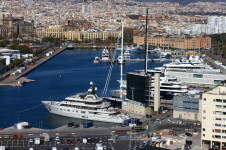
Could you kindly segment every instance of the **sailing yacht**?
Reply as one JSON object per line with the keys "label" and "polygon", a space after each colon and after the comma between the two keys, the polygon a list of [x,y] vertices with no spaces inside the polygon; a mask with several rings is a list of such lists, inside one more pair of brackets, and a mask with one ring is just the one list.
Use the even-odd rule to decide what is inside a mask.
{"label": "sailing yacht", "polygon": [[94,93],[98,90],[97,89],[93,83],[94,82],[90,82],[91,87],[88,91],[84,93],[80,93],[67,97],[62,101],[58,102],[59,101],[42,101],[42,102],[50,113],[52,113],[58,115],[69,117],[81,119],[98,121],[116,123],[123,123],[125,119],[126,120],[130,118],[128,115],[120,113],[120,110],[116,108],[111,107],[111,103],[110,102],[106,102],[101,98],[100,98]]}

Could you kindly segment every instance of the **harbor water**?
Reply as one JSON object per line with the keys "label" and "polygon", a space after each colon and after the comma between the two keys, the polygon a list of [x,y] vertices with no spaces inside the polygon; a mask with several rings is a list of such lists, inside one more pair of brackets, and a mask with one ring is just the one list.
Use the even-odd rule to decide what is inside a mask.
{"label": "harbor water", "polygon": [[[66,97],[79,92],[86,92],[90,86],[90,81],[93,81],[98,88],[97,95],[101,96],[103,91],[109,68],[110,68],[110,63],[102,62],[94,65],[93,61],[96,56],[101,57],[102,50],[77,50],[66,50],[49,61],[40,66],[26,76],[27,77],[35,80],[35,82],[28,83],[21,87],[0,87],[0,128],[5,128],[10,126],[19,121],[28,121],[33,127],[37,127],[49,129],[57,128],[70,122],[82,123],[85,120],[74,119],[50,114],[41,102],[41,101],[45,100],[62,101]],[[119,88],[119,83],[116,81],[120,79],[120,65],[115,62],[113,69],[107,93],[107,96],[110,96],[110,91]],[[139,70],[144,68],[144,62],[131,62],[124,64],[124,79],[126,79],[126,72],[132,72],[135,70]],[[162,66],[164,62],[148,62],[148,69],[151,69]],[[131,53],[131,58],[144,58],[144,54]],[[94,125],[99,126],[113,126],[110,123],[94,122]],[[158,56],[153,55],[148,58],[154,59],[158,58]]]}

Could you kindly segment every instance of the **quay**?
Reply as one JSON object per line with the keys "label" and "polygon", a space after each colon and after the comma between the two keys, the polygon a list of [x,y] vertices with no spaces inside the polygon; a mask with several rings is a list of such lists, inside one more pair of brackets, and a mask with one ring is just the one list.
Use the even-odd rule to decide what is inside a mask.
{"label": "quay", "polygon": [[[86,44],[86,45],[75,44],[74,47],[76,49],[101,49],[105,48],[105,47],[110,49],[112,47],[113,49],[120,48],[122,48],[117,46],[116,45],[112,45],[112,46],[110,44],[106,44],[105,46],[105,44],[97,45],[90,45]],[[123,46],[126,47],[126,45]]]}
{"label": "quay", "polygon": [[[160,62],[169,62],[173,60],[171,59],[147,59],[147,61]],[[135,59],[129,59],[124,61],[127,62],[134,62],[132,61],[138,62],[145,61],[145,59],[142,59],[139,58]],[[109,61],[100,59],[101,62],[110,62],[111,61],[109,58]],[[115,59],[114,62],[118,60],[116,59]]]}
{"label": "quay", "polygon": [[29,73],[35,69],[39,66],[43,64],[57,55],[66,49],[65,47],[63,48],[54,50],[52,55],[46,56],[37,60],[33,66],[28,66],[26,70],[25,70],[21,73],[15,76],[11,77],[10,74],[11,73],[14,71],[12,70],[4,74],[3,76],[6,76],[9,77],[0,82],[0,86],[6,86],[19,87],[23,86],[23,84],[27,82],[30,82],[35,81],[24,77],[22,77]]}

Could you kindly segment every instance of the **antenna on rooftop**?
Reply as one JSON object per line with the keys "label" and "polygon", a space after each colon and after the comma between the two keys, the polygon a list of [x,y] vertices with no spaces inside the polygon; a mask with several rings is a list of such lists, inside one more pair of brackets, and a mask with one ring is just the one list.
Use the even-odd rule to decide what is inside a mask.
{"label": "antenna on rooftop", "polygon": [[147,34],[148,20],[148,7],[146,10],[146,26],[145,39],[145,75],[147,72],[147,52],[148,54],[147,45],[147,36],[148,32]]}

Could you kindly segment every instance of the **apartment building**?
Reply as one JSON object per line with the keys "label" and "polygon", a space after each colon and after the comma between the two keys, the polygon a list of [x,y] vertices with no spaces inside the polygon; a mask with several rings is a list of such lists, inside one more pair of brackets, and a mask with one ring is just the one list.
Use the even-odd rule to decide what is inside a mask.
{"label": "apartment building", "polygon": [[53,37],[57,38],[64,39],[64,33],[66,30],[64,26],[58,25],[53,25],[55,26],[50,26],[47,28],[46,28],[45,32],[45,36],[48,37]]}
{"label": "apartment building", "polygon": [[46,28],[38,28],[35,30],[36,36],[40,38],[47,37],[54,37],[67,40],[74,41],[86,41],[84,40],[94,41],[95,39],[106,40],[110,37],[112,37],[116,38],[121,37],[121,31],[113,30],[103,30],[105,31],[99,30],[90,29],[88,30],[82,30],[82,31],[78,29],[70,30],[63,26],[58,25],[56,26],[50,26]]}
{"label": "apartment building", "polygon": [[[163,47],[168,47],[168,46],[172,48],[185,49],[198,49],[199,47],[202,48],[207,49],[211,48],[211,38],[207,36],[199,36],[183,38],[168,37],[160,36],[149,36],[147,39],[147,43],[151,45]],[[133,42],[134,44],[143,45],[145,40],[144,36],[133,36]]]}
{"label": "apartment building", "polygon": [[201,137],[202,145],[206,144],[211,148],[225,149],[226,147],[226,86],[219,86],[207,92],[203,93],[202,98],[202,102],[201,100],[202,105],[201,110],[202,108],[202,132]]}

